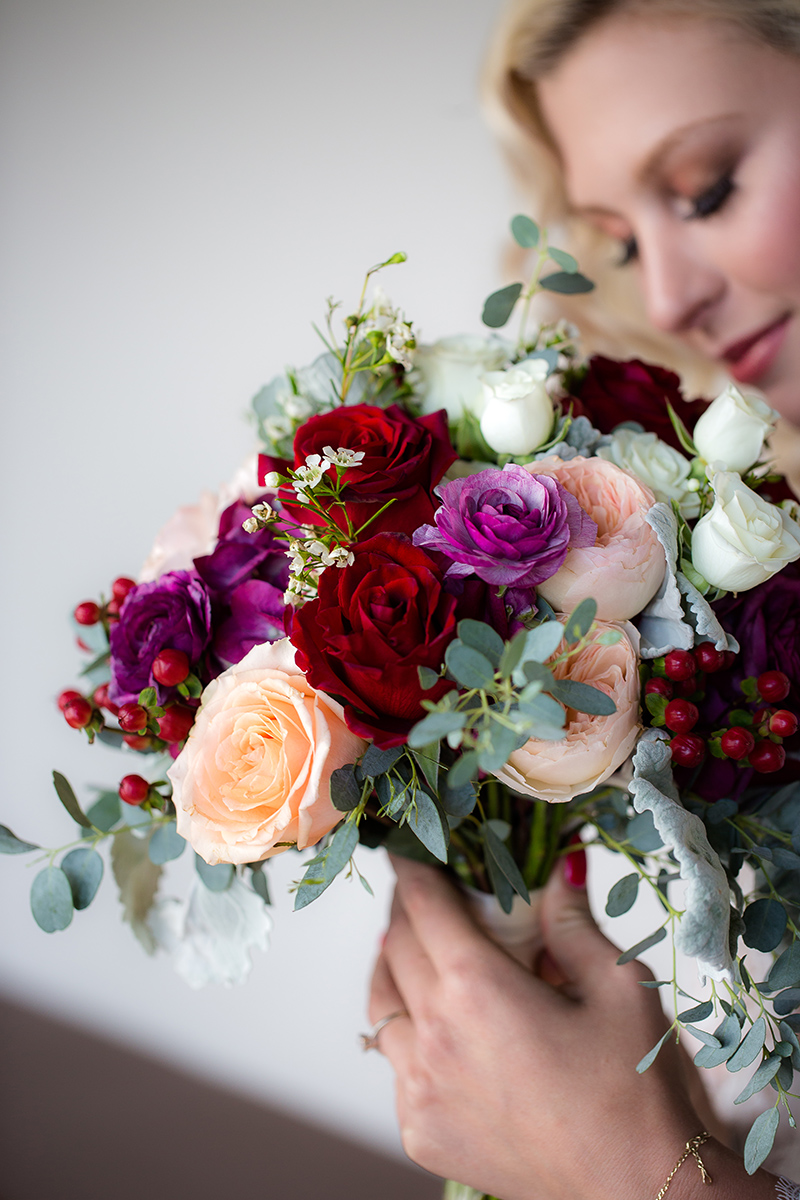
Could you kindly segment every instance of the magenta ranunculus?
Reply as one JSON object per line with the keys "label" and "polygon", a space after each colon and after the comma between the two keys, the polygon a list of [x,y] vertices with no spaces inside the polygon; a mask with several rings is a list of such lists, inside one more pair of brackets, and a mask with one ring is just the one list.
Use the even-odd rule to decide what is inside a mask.
{"label": "magenta ranunculus", "polygon": [[210,591],[215,604],[230,603],[230,595],[248,580],[261,579],[283,592],[287,586],[289,573],[285,543],[279,540],[271,530],[264,529],[251,534],[242,529],[244,521],[252,516],[252,506],[239,499],[221,513],[217,543],[212,553],[194,559],[194,567]]}
{"label": "magenta ranunculus", "polygon": [[214,654],[229,666],[240,662],[254,646],[276,641],[285,636],[285,609],[282,590],[263,580],[255,578],[242,583],[230,593],[228,600],[228,615],[215,630],[213,645]]}
{"label": "magenta ranunculus", "polygon": [[184,651],[194,669],[209,644],[211,629],[211,607],[209,593],[203,581],[193,571],[175,571],[166,573],[156,580],[139,584],[127,596],[121,608],[118,621],[110,627],[111,671],[110,697],[116,705],[136,701],[142,688],[156,687],[159,703],[174,695],[174,689],[159,686],[152,675],[152,663],[163,648]]}
{"label": "magenta ranunculus", "polygon": [[533,588],[556,573],[562,564],[569,549],[593,546],[598,528],[570,493],[551,477],[534,475],[516,464],[508,464],[502,469],[491,469],[441,485],[437,490],[442,502],[434,517],[435,526],[425,525],[416,531],[413,538],[415,544],[441,553],[452,561],[446,575],[458,577],[474,574],[491,585],[520,588]]}

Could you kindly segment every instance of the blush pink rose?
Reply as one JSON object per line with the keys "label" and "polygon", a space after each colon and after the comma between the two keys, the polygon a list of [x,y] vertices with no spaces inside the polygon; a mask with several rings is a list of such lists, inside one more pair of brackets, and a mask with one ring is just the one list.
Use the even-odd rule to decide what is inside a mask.
{"label": "blush pink rose", "polygon": [[[533,738],[511,756],[506,765],[495,775],[517,792],[550,802],[566,802],[608,780],[631,755],[640,732],[638,656],[635,647],[639,637],[633,626],[598,622],[589,645],[566,661],[553,667],[556,679],[569,679],[588,684],[610,696],[616,704],[616,713],[601,717],[567,709],[566,737],[561,741],[545,741]],[[623,635],[617,644],[609,646],[596,644],[599,634],[617,628]]]}
{"label": "blush pink rose", "polygon": [[595,546],[570,549],[560,569],[537,588],[540,594],[556,611],[569,613],[583,600],[590,597],[597,601],[597,618],[607,621],[625,621],[640,613],[654,597],[662,582],[666,568],[664,551],[654,531],[644,518],[655,502],[654,494],[633,476],[612,463],[599,458],[577,457],[569,461],[550,457],[525,466],[528,471],[553,477],[578,500],[581,507],[599,527]]}
{"label": "blush pink rose", "polygon": [[293,648],[287,638],[277,642],[254,647],[239,663],[224,672],[207,687],[186,745],[168,773],[173,789],[178,831],[208,864],[257,862],[281,852],[283,842],[296,843],[298,850],[314,844],[343,819],[331,802],[329,788],[332,771],[361,757],[368,744],[347,729],[340,704],[312,688],[295,664]]}

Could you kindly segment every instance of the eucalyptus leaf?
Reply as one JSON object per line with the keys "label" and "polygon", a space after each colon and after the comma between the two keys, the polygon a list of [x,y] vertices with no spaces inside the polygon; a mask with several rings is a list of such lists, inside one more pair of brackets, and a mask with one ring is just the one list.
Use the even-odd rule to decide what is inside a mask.
{"label": "eucalyptus leaf", "polygon": [[564,627],[564,637],[568,644],[574,644],[587,635],[595,619],[597,611],[597,604],[593,599],[587,598],[580,603],[568,618]]}
{"label": "eucalyptus leaf", "polygon": [[357,823],[353,820],[347,820],[340,825],[326,849],[309,862],[304,875],[295,894],[294,910],[297,911],[305,907],[322,894],[349,862],[359,840]]}
{"label": "eucalyptus leaf", "polygon": [[530,898],[528,890],[520,870],[507,847],[494,830],[490,823],[486,822],[482,827],[483,838],[487,861],[491,859],[512,888],[526,903],[530,904]]}
{"label": "eucalyptus leaf", "polygon": [[795,941],[788,949],[781,954],[771,969],[767,981],[767,986],[770,991],[777,991],[800,985],[800,941]]}
{"label": "eucalyptus leaf", "polygon": [[375,778],[391,770],[403,753],[403,747],[399,746],[386,749],[382,749],[370,743],[360,763],[361,769],[365,775]]}
{"label": "eucalyptus leaf", "polygon": [[692,1008],[679,1013],[677,1019],[684,1024],[705,1020],[713,1014],[713,1003],[710,1001],[705,1001]]}
{"label": "eucalyptus leaf", "polygon": [[637,1073],[642,1074],[653,1064],[660,1050],[670,1035],[671,1030],[668,1030],[658,1041],[651,1051],[640,1060],[636,1067]]}
{"label": "eucalyptus leaf", "polygon": [[666,938],[666,927],[662,926],[652,934],[624,952],[616,959],[617,965],[624,965],[631,961],[635,960],[641,954]]}
{"label": "eucalyptus leaf", "polygon": [[356,777],[354,764],[349,764],[332,771],[330,779],[330,794],[331,802],[338,811],[347,812],[357,807],[361,798],[362,786]]}
{"label": "eucalyptus leaf", "polygon": [[479,768],[477,752],[471,750],[463,753],[450,769],[447,775],[447,786],[455,792],[463,787],[477,776]]}
{"label": "eucalyptus leaf", "polygon": [[628,912],[635,902],[638,892],[640,877],[638,873],[631,873],[615,883],[609,893],[605,908],[607,915],[616,917]]}
{"label": "eucalyptus leaf", "polygon": [[540,237],[540,230],[536,223],[524,214],[516,214],[511,221],[511,232],[518,245],[523,248],[533,248],[538,245]]}
{"label": "eucalyptus leaf", "polygon": [[775,846],[772,850],[772,859],[776,866],[783,870],[796,871],[800,866],[800,856],[789,850],[779,846]]}
{"label": "eucalyptus leaf", "polygon": [[520,630],[510,642],[506,643],[500,661],[498,669],[504,679],[509,679],[522,661],[530,631]]}
{"label": "eucalyptus leaf", "polygon": [[765,1042],[767,1030],[767,1025],[764,1017],[760,1016],[755,1021],[736,1051],[726,1062],[727,1071],[737,1072],[751,1065],[759,1055],[763,1049]]}
{"label": "eucalyptus leaf", "polygon": [[54,770],[52,774],[55,789],[64,807],[75,822],[84,828],[91,828],[91,824],[83,812],[72,788],[67,779],[59,772]]}
{"label": "eucalyptus leaf", "polygon": [[464,728],[468,719],[464,712],[457,712],[433,711],[414,726],[408,736],[408,744],[410,748],[420,750],[450,733]]}
{"label": "eucalyptus leaf", "polygon": [[579,294],[591,292],[595,287],[594,283],[578,272],[559,271],[543,277],[539,280],[540,287],[545,290],[561,294]]}
{"label": "eucalyptus leaf", "polygon": [[501,328],[507,323],[509,319],[523,288],[523,283],[515,283],[496,291],[489,296],[485,302],[482,315],[482,322],[490,328]]}
{"label": "eucalyptus leaf", "polygon": [[744,1162],[747,1173],[752,1175],[760,1168],[772,1149],[779,1122],[779,1114],[777,1108],[773,1107],[759,1115],[753,1123],[747,1137],[744,1148]]}
{"label": "eucalyptus leaf", "polygon": [[747,946],[767,953],[773,951],[780,943],[787,927],[787,914],[782,904],[773,898],[763,897],[748,905],[743,914],[745,929],[743,940]]}
{"label": "eucalyptus leaf", "polygon": [[719,1039],[713,1035],[703,1030],[692,1025],[687,1025],[686,1030],[703,1043],[703,1046],[715,1051],[719,1051],[721,1047]]}
{"label": "eucalyptus leaf", "polygon": [[469,815],[475,807],[477,799],[477,793],[473,782],[468,782],[459,788],[453,789],[445,785],[441,791],[440,800],[445,812],[449,815],[459,818],[463,818]]}
{"label": "eucalyptus leaf", "polygon": [[426,848],[441,862],[447,862],[450,833],[446,816],[438,803],[425,791],[418,789],[414,795],[408,818],[406,822]]}
{"label": "eucalyptus leaf", "polygon": [[87,810],[87,816],[94,828],[107,833],[121,820],[121,801],[117,792],[107,791],[102,791],[98,797]]}
{"label": "eucalyptus leaf", "polygon": [[554,247],[549,247],[548,252],[550,259],[569,274],[575,274],[578,270],[578,264],[576,259],[570,254]]}
{"label": "eucalyptus leaf", "polygon": [[4,825],[0,825],[0,853],[12,855],[26,853],[32,850],[41,849],[38,845],[24,841],[16,837],[10,829]]}
{"label": "eucalyptus leaf", "polygon": [[659,848],[664,844],[655,826],[651,812],[646,811],[633,817],[628,823],[625,834],[627,842],[635,849],[643,853],[649,853]]}
{"label": "eucalyptus leaf", "polygon": [[461,686],[468,689],[494,690],[494,668],[490,660],[481,653],[456,639],[449,644],[445,653],[445,663],[450,673]]}
{"label": "eucalyptus leaf", "polygon": [[251,876],[251,881],[253,889],[261,898],[266,905],[271,905],[271,899],[268,881],[266,873],[263,869],[253,869]]}
{"label": "eucalyptus leaf", "polygon": [[101,856],[96,850],[89,848],[78,848],[67,853],[60,863],[61,869],[67,878],[71,889],[73,903],[76,910],[83,910],[91,903],[101,883],[104,871],[104,864]]}
{"label": "eucalyptus leaf", "polygon": [[34,879],[31,888],[30,899],[31,909],[35,920],[43,931],[50,933],[65,929],[71,922],[74,909],[72,892],[68,878],[60,868],[49,866],[39,872]]}
{"label": "eucalyptus leaf", "polygon": [[779,1016],[784,1017],[796,1011],[800,1006],[800,988],[796,987],[792,987],[785,990],[778,994],[772,1001],[774,1012]]}
{"label": "eucalyptus leaf", "polygon": [[578,681],[565,679],[552,684],[549,690],[551,695],[569,708],[582,713],[605,716],[611,715],[617,711],[615,702],[608,695],[596,688]]}
{"label": "eucalyptus leaf", "polygon": [[706,824],[719,824],[738,813],[738,805],[735,801],[727,799],[722,799],[711,805],[705,814]]}
{"label": "eucalyptus leaf", "polygon": [[741,1028],[739,1022],[735,1016],[731,1015],[726,1017],[714,1031],[714,1036],[719,1043],[719,1047],[704,1045],[696,1055],[694,1061],[697,1066],[708,1069],[718,1066],[729,1059],[738,1047],[741,1039]]}
{"label": "eucalyptus leaf", "polygon": [[557,651],[565,635],[565,630],[561,622],[553,620],[545,622],[528,631],[524,649],[524,659],[544,663]]}
{"label": "eucalyptus leaf", "polygon": [[515,893],[513,888],[499,867],[495,858],[487,852],[485,856],[485,862],[490,884],[503,912],[510,914],[513,907]]}
{"label": "eucalyptus leaf", "polygon": [[440,754],[440,745],[438,741],[432,741],[429,745],[419,749],[411,749],[411,755],[422,773],[426,781],[436,794],[438,790],[438,777]]}
{"label": "eucalyptus leaf", "polygon": [[430,690],[436,686],[440,678],[439,674],[426,666],[418,666],[417,670],[420,684],[423,690]]}
{"label": "eucalyptus leaf", "polygon": [[494,629],[486,623],[471,619],[462,619],[457,626],[458,637],[462,643],[477,651],[490,661],[493,667],[497,667],[504,652],[505,645],[502,639]]}
{"label": "eucalyptus leaf", "polygon": [[488,773],[494,773],[502,768],[519,745],[519,738],[515,731],[493,721],[491,728],[491,745],[478,751],[478,760],[480,769]]}
{"label": "eucalyptus leaf", "polygon": [[158,826],[154,830],[148,844],[148,852],[150,861],[156,865],[162,865],[167,862],[175,860],[182,854],[186,847],[186,840],[177,831],[175,821],[170,821]]}
{"label": "eucalyptus leaf", "polygon": [[228,863],[223,863],[212,865],[208,864],[199,854],[195,854],[195,866],[197,873],[205,886],[212,892],[220,892],[225,891],[231,886],[235,873],[233,865]]}

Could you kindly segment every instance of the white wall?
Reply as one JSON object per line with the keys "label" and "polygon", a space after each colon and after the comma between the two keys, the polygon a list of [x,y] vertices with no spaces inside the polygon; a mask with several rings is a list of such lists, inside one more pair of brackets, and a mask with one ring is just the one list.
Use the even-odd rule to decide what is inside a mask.
{"label": "white wall", "polygon": [[[474,91],[478,65],[497,0],[408,0],[403,4],[310,0],[4,0],[0,30],[0,133],[4,170],[0,291],[2,309],[3,674],[0,821],[47,847],[68,842],[74,830],[51,790],[50,770],[57,766],[84,794],[87,783],[115,784],[124,770],[117,753],[87,745],[57,714],[53,697],[74,682],[79,663],[66,618],[76,601],[99,594],[117,573],[135,574],[156,529],[175,507],[227,478],[253,442],[244,415],[250,396],[286,363],[304,364],[320,349],[311,328],[331,293],[353,302],[365,267],[402,247],[411,261],[387,274],[386,286],[428,337],[478,327],[482,300],[500,281],[499,258],[512,203],[499,160],[480,120]],[[39,932],[28,910],[29,860],[0,858],[3,923],[0,988],[9,994],[387,1147],[396,1147],[389,1071],[382,1059],[356,1050],[371,959],[384,924],[389,885],[383,861],[365,852],[363,866],[377,892],[374,902],[357,885],[337,884],[321,904],[294,916],[285,889],[298,860],[276,863],[277,920],[272,947],[241,990],[191,992],[160,959],[148,960],[120,919],[112,882],[63,935]]]}

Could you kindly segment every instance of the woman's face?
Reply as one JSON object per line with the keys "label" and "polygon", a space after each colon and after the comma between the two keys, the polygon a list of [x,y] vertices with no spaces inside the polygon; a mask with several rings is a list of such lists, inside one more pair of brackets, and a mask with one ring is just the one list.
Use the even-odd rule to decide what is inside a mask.
{"label": "woman's face", "polygon": [[620,241],[620,259],[639,274],[648,315],[655,327],[676,334],[721,365],[742,384],[761,388],[777,409],[800,425],[800,60],[749,39],[727,23],[684,17],[644,17],[617,14],[590,31],[538,87],[543,113],[561,154],[570,202],[587,220]]}

